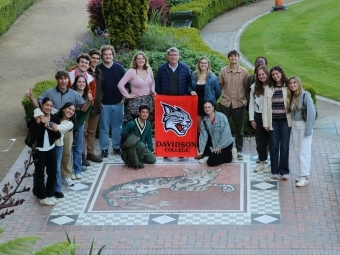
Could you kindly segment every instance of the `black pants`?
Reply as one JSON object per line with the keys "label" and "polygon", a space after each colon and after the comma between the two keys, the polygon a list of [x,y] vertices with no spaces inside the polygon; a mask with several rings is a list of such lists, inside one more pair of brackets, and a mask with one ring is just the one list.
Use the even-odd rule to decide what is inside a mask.
{"label": "black pants", "polygon": [[223,148],[219,154],[211,152],[210,148],[211,144],[209,146],[209,143],[207,142],[204,153],[204,156],[209,156],[207,163],[208,166],[214,166],[219,165],[224,163],[228,163],[232,162],[233,156],[232,158],[232,153],[233,143],[232,143],[225,148]]}
{"label": "black pants", "polygon": [[268,154],[268,149],[267,151],[269,141],[269,137],[270,133],[263,128],[263,124],[262,115],[261,113],[256,113],[255,111],[254,115],[254,119],[256,123],[255,135],[257,142],[257,146],[256,148],[259,156],[259,160],[262,161],[263,161],[267,160]]}
{"label": "black pants", "polygon": [[[48,151],[41,151],[37,150],[33,155],[34,162],[35,168],[34,183],[34,187],[35,193],[39,199],[44,199],[47,197],[53,197],[54,193],[56,179],[57,165],[57,160],[55,150],[54,148]],[[45,166],[46,168],[47,180],[45,186]]]}

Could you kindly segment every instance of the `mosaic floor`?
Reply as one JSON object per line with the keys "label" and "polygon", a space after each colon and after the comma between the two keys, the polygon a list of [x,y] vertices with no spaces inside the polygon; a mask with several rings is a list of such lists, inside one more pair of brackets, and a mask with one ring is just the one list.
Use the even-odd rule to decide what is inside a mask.
{"label": "mosaic floor", "polygon": [[281,224],[279,195],[278,191],[278,182],[271,180],[269,174],[252,172],[256,162],[256,156],[247,154],[243,160],[215,167],[200,164],[194,159],[187,159],[176,161],[158,158],[155,165],[145,165],[145,168],[138,171],[125,167],[119,156],[111,155],[100,164],[92,163],[83,174],[83,178],[73,187],[63,189],[65,196],[53,209],[46,223],[47,226],[66,225],[84,226],[89,225],[150,225],[159,224],[196,225],[236,225],[259,224]]}

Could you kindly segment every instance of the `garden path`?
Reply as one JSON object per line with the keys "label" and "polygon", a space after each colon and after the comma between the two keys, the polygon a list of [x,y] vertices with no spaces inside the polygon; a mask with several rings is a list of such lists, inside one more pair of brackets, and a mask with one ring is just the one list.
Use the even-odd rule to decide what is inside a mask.
{"label": "garden path", "polygon": [[27,132],[23,109],[21,105],[21,101],[24,95],[25,91],[39,81],[49,79],[54,79],[54,74],[55,66],[53,60],[59,59],[63,56],[67,56],[70,50],[75,44],[76,38],[83,35],[87,30],[86,26],[88,22],[86,7],[87,0],[60,0],[56,1],[52,0],[38,0],[31,6],[20,16],[6,33],[0,37],[0,85],[1,89],[0,98],[0,102],[3,102],[0,112],[0,179],[2,179],[18,157],[24,147],[23,141]]}

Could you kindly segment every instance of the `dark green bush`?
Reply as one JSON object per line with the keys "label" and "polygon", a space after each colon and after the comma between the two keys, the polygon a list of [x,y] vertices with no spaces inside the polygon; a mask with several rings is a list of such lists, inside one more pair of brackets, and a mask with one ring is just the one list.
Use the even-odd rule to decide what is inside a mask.
{"label": "dark green bush", "polygon": [[0,1],[0,35],[1,35],[6,32],[9,28],[20,15],[31,5],[36,1],[34,0],[4,0]]}
{"label": "dark green bush", "polygon": [[206,24],[219,15],[227,11],[243,4],[244,0],[191,0],[193,1],[182,5],[173,6],[170,11],[170,17],[172,17],[172,13],[174,12],[192,10],[193,14],[192,26],[199,29],[203,28]]}
{"label": "dark green bush", "polygon": [[106,23],[109,30],[110,37],[111,43],[117,50],[123,47],[127,47],[133,49],[137,48],[138,45],[137,41],[139,37],[147,28],[147,24],[148,20],[147,13],[149,6],[150,0],[136,0],[132,1],[110,0],[103,0],[103,12]]}
{"label": "dark green bush", "polygon": [[314,104],[316,105],[317,100],[316,95],[316,91],[315,87],[312,86],[308,84],[304,83],[303,82],[303,86],[302,84],[304,90],[310,92],[312,99]]}
{"label": "dark green bush", "polygon": [[[42,92],[48,89],[55,87],[57,83],[56,84],[56,80],[46,80],[44,81],[43,81],[36,83],[32,90],[34,97],[37,98],[42,94]],[[33,115],[33,111],[34,109],[31,103],[29,98],[25,97],[24,97],[21,103],[23,105],[25,113],[25,120],[27,120]]]}
{"label": "dark green bush", "polygon": [[191,0],[169,0],[165,1],[171,6],[174,6],[183,4],[193,1]]}

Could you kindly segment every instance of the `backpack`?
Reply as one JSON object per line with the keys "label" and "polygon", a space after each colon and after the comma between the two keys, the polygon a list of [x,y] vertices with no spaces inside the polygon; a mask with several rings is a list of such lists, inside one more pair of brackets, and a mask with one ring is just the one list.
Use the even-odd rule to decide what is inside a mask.
{"label": "backpack", "polygon": [[[304,100],[305,98],[306,93],[308,93],[307,91],[305,94],[304,92],[302,106],[301,112],[302,110],[302,117],[305,122],[307,119],[307,108]],[[315,105],[314,104],[315,116],[315,120],[317,119],[318,115],[317,109]]]}

